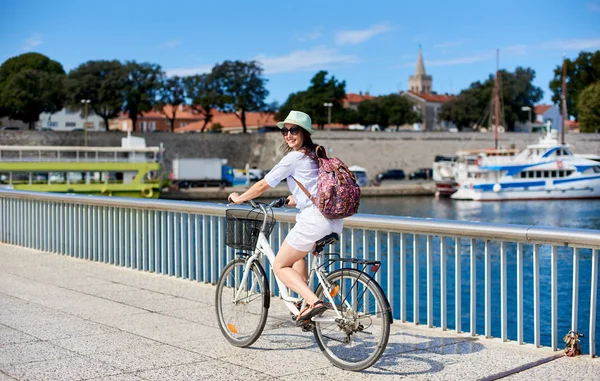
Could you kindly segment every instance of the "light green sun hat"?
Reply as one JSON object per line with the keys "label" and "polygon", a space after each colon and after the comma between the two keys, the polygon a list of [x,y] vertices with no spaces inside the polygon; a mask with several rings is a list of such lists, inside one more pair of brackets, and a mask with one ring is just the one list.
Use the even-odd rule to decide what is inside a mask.
{"label": "light green sun hat", "polygon": [[304,129],[310,133],[308,134],[313,134],[314,131],[312,127],[312,122],[310,116],[304,112],[292,110],[285,119],[285,120],[276,124],[280,129],[284,128],[284,124],[293,124],[303,128]]}

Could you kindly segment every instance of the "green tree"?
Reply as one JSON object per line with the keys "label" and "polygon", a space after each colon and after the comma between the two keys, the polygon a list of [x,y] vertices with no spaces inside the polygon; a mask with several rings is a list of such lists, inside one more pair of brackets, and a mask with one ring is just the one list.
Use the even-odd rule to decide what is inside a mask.
{"label": "green tree", "polygon": [[7,59],[0,67],[0,115],[5,115],[29,124],[29,129],[33,129],[42,112],[53,113],[63,108],[65,97],[65,73],[61,64],[39,53],[27,53]]}
{"label": "green tree", "polygon": [[583,132],[600,132],[600,81],[597,81],[583,90],[580,94],[577,106],[579,113],[580,130]]}
{"label": "green tree", "polygon": [[[566,83],[567,91],[566,104],[568,114],[574,116],[577,120],[579,115],[578,104],[580,94],[585,88],[594,83],[600,81],[600,50],[593,52],[580,52],[578,56],[574,61],[567,59],[564,61],[566,72]],[[554,69],[554,77],[550,82],[549,86],[553,94],[552,100],[555,104],[559,104],[561,100],[562,88],[563,62]]]}
{"label": "green tree", "polygon": [[226,61],[213,67],[212,73],[215,77],[219,84],[219,88],[223,95],[223,103],[220,107],[221,111],[226,112],[234,113],[242,123],[243,133],[247,133],[246,116],[246,112],[261,112],[265,110],[266,106],[265,100],[269,93],[265,86],[267,81],[263,76],[263,70],[259,63],[255,61]]}
{"label": "green tree", "polygon": [[83,108],[82,99],[89,99],[92,111],[103,119],[106,131],[109,131],[109,120],[118,117],[123,105],[123,94],[126,78],[126,73],[122,64],[117,60],[100,60],[96,61],[89,61],[80,65],[69,72],[66,86],[68,96],[67,101],[71,108],[80,110]]}
{"label": "green tree", "polygon": [[224,107],[225,98],[223,92],[221,91],[220,84],[216,76],[212,73],[189,76],[183,78],[183,84],[187,98],[191,99],[191,107],[204,116],[204,123],[201,129],[201,133],[205,131],[206,127],[212,120],[213,116],[212,111],[216,109],[220,109]]}
{"label": "green tree", "polygon": [[138,63],[134,61],[128,61],[125,66],[127,77],[123,93],[124,102],[124,111],[126,111],[132,121],[132,130],[135,131],[137,119],[143,112],[147,112],[153,109],[157,103],[159,98],[159,91],[163,82],[164,74],[159,65],[148,63]]}
{"label": "green tree", "polygon": [[180,105],[185,104],[185,89],[183,83],[182,78],[178,76],[173,76],[173,77],[165,79],[159,91],[159,100],[156,105],[157,110],[164,115],[168,119],[171,131],[174,133],[176,116]]}
{"label": "green tree", "polygon": [[367,126],[376,124],[384,128],[395,125],[398,131],[399,126],[416,122],[420,119],[420,115],[413,110],[413,104],[404,97],[398,94],[392,94],[379,97],[373,99],[360,102],[358,106],[358,116],[357,121],[361,124]]}
{"label": "green tree", "polygon": [[[438,115],[439,119],[453,122],[460,128],[493,124],[494,112],[493,100],[495,83],[495,75],[490,75],[486,81],[482,83],[478,81],[471,84],[469,88],[462,91],[457,97],[443,105]],[[525,122],[529,115],[520,109],[524,106],[532,107],[543,97],[543,91],[532,84],[535,77],[535,71],[529,68],[516,67],[514,74],[503,70],[499,71],[500,78],[499,105],[500,109],[499,124],[505,126],[509,131],[514,130],[514,126],[517,121]]]}
{"label": "green tree", "polygon": [[328,122],[328,108],[323,106],[324,103],[332,103],[331,118],[332,122],[343,122],[348,119],[349,113],[343,108],[343,101],[346,96],[345,85],[345,81],[339,81],[333,76],[327,79],[328,71],[318,71],[311,80],[310,86],[306,90],[291,94],[286,101],[281,106],[277,115],[277,119],[284,119],[291,110],[297,110],[305,112],[311,116],[312,122],[316,124],[322,129]]}

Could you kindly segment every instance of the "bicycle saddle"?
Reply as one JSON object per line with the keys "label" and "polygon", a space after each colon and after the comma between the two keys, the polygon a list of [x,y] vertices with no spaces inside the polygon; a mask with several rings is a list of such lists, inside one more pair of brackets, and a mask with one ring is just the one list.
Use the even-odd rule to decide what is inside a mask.
{"label": "bicycle saddle", "polygon": [[336,233],[332,233],[318,240],[315,245],[315,250],[316,252],[320,252],[323,250],[324,246],[328,245],[333,244],[339,240],[339,235]]}

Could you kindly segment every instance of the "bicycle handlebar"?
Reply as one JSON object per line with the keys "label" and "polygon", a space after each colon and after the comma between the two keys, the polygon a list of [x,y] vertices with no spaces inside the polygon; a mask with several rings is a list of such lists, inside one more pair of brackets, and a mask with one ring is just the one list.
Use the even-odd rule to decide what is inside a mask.
{"label": "bicycle handlebar", "polygon": [[[253,200],[246,201],[242,204],[247,203],[248,203],[254,208],[261,208],[262,210],[261,206],[264,206],[268,208],[274,208],[272,207],[278,208],[288,204],[290,199],[283,197],[280,198],[276,199],[271,202],[268,204],[257,202]],[[228,197],[228,201],[231,202],[231,201]]]}

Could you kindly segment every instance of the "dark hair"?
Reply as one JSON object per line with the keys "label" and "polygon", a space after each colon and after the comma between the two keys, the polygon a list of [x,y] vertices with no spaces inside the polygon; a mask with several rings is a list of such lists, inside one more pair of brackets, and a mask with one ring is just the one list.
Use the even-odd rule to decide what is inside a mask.
{"label": "dark hair", "polygon": [[[304,154],[314,160],[317,160],[315,149],[316,151],[317,144],[314,143],[309,132],[303,128],[300,128],[301,133],[303,138],[303,146],[298,150],[304,152]],[[280,150],[286,154],[294,150],[285,142],[280,146]]]}

